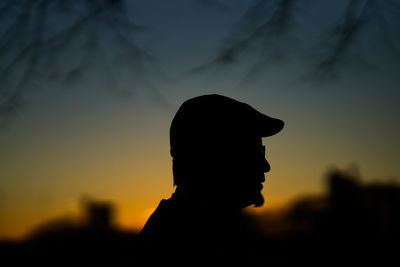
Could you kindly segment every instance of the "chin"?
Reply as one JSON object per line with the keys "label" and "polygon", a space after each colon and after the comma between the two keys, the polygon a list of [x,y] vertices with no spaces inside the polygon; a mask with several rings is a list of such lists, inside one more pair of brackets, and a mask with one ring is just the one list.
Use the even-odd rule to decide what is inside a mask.
{"label": "chin", "polygon": [[255,207],[261,207],[264,203],[264,198],[262,194],[260,193],[259,193],[256,198],[254,202]]}
{"label": "chin", "polygon": [[248,201],[244,202],[247,204],[242,206],[247,207],[253,205],[256,207],[261,207],[264,203],[264,198],[260,191],[259,193],[253,194],[249,199],[248,197]]}

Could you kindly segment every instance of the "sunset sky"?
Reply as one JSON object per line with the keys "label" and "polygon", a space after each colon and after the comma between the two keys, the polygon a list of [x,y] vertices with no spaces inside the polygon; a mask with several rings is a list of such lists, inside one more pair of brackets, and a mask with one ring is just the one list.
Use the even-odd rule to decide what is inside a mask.
{"label": "sunset sky", "polygon": [[[363,181],[400,181],[400,87],[399,65],[400,53],[400,5],[393,1],[335,1],[323,4],[316,0],[276,1],[202,1],[198,0],[148,1],[111,1],[99,0],[97,4],[77,4],[73,1],[64,1],[65,5],[49,4],[44,11],[38,8],[37,1],[27,0],[14,5],[11,0],[0,3],[0,239],[21,237],[42,222],[61,216],[80,214],[80,199],[85,196],[114,202],[117,208],[117,224],[128,229],[140,229],[162,198],[167,198],[174,192],[169,151],[169,128],[171,120],[182,102],[197,95],[218,93],[246,102],[265,114],[285,120],[285,128],[278,135],[263,139],[267,151],[266,156],[271,165],[263,191],[267,203],[260,210],[277,207],[301,195],[322,193],[324,189],[323,175],[332,167],[344,168],[356,164],[359,168]],[[20,15],[29,9],[28,18]]]}

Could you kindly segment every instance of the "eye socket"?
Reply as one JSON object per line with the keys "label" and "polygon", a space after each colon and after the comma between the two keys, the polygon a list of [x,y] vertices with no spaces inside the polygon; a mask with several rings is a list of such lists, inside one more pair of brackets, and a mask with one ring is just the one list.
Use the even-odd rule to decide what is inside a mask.
{"label": "eye socket", "polygon": [[235,160],[246,161],[251,161],[255,159],[258,159],[262,157],[265,158],[266,154],[266,149],[265,145],[259,145],[257,146],[243,146],[235,147],[235,148],[231,150],[227,149],[228,150],[224,151],[224,155],[230,158],[234,158]]}
{"label": "eye socket", "polygon": [[262,147],[255,148],[248,150],[242,154],[245,158],[247,160],[251,160],[251,161],[255,159],[265,158],[266,154],[266,149],[264,145],[260,146]]}

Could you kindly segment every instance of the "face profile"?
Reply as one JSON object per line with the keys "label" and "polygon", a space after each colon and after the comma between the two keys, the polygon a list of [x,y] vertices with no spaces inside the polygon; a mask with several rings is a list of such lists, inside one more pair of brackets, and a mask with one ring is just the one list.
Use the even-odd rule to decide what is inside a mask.
{"label": "face profile", "polygon": [[251,205],[261,206],[264,202],[261,192],[262,184],[265,180],[264,174],[270,170],[270,166],[265,157],[265,148],[262,144],[262,137],[270,136],[280,131],[283,127],[283,121],[269,117],[257,111],[248,105],[230,98],[218,95],[206,95],[190,99],[183,104],[176,114],[172,122],[170,132],[171,154],[173,158],[174,184],[180,189],[196,196],[205,195],[211,200],[230,208],[242,208]]}
{"label": "face profile", "polygon": [[238,196],[238,206],[241,208],[246,207],[253,204],[258,207],[263,205],[264,201],[261,191],[263,188],[263,184],[265,181],[265,173],[269,172],[270,166],[265,156],[265,148],[262,144],[261,138],[258,138],[254,145],[248,145],[248,147],[243,147],[243,149],[236,149],[235,153],[231,154],[232,159],[230,161],[230,170],[228,173],[228,179],[230,179],[235,190],[234,191],[233,197]]}

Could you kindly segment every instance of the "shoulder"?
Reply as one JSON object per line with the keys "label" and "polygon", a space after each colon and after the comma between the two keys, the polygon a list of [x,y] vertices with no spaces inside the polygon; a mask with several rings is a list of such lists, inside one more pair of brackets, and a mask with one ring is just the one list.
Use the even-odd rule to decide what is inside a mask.
{"label": "shoulder", "polygon": [[155,211],[151,214],[140,233],[141,238],[147,238],[151,236],[156,234],[155,232],[161,228],[162,228],[166,219],[165,217],[168,216],[168,204],[167,200],[163,199],[164,200],[161,200],[158,206]]}
{"label": "shoulder", "polygon": [[144,238],[160,238],[165,237],[172,234],[178,228],[180,223],[185,215],[180,206],[174,199],[170,199],[166,200],[164,199],[160,201],[158,206],[148,219],[140,234]]}

